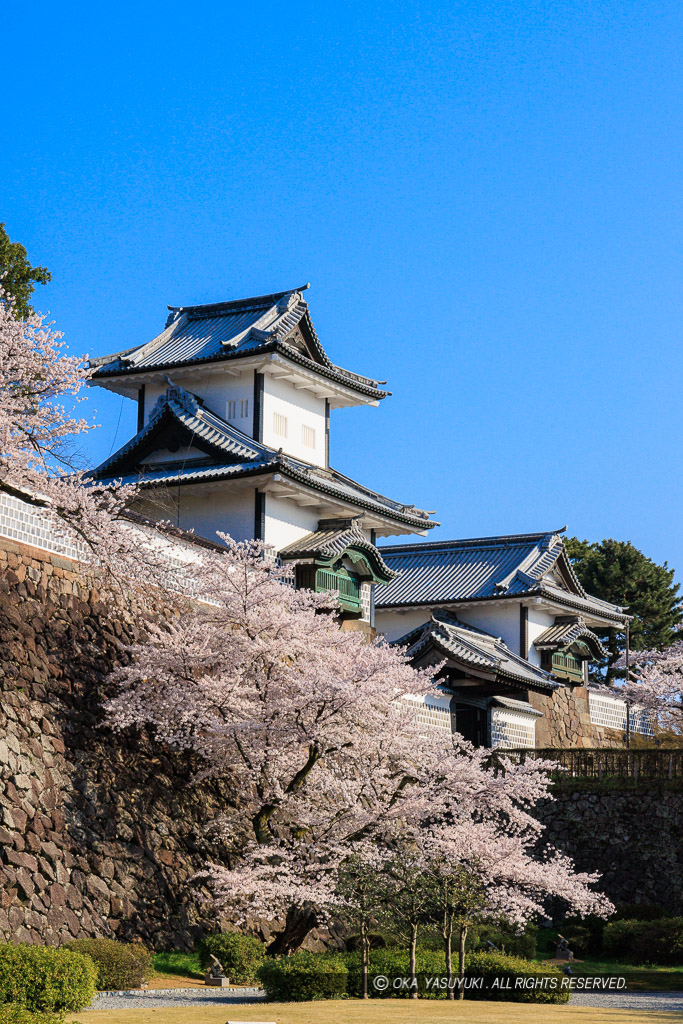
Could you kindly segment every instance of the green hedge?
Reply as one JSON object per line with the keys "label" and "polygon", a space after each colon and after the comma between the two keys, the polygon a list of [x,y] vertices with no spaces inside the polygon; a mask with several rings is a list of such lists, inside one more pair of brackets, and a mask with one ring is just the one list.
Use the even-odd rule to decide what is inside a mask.
{"label": "green hedge", "polygon": [[64,1019],[61,1015],[57,1015],[30,1010],[16,1003],[0,1005],[0,1024],[64,1024]]}
{"label": "green hedge", "polygon": [[338,998],[347,994],[347,984],[348,970],[340,955],[332,954],[316,954],[301,951],[279,960],[271,959],[265,960],[259,969],[258,975],[265,989],[268,999],[279,1002],[290,1001],[305,1001]]}
{"label": "green hedge", "polygon": [[124,943],[104,938],[90,938],[72,941],[66,945],[68,949],[89,956],[95,964],[97,972],[96,986],[100,990],[117,990],[138,988],[151,977],[153,970],[153,962],[152,955],[145,947],[138,943]]}
{"label": "green hedge", "polygon": [[[368,975],[368,989],[370,995],[383,998],[400,997],[408,997],[412,990],[407,987],[394,987],[394,979],[409,978],[409,954],[407,950],[397,947],[371,950]],[[437,998],[442,994],[436,987],[426,988],[426,978],[445,975],[445,957],[443,951],[424,949],[418,949],[416,956],[416,971],[420,995]],[[362,993],[361,953],[352,952],[341,955],[349,971],[347,989],[350,996],[359,997]],[[390,983],[386,989],[379,989],[374,982],[379,976],[388,978]]]}
{"label": "green hedge", "polygon": [[9,944],[0,944],[0,1004],[15,1002],[31,1010],[48,1011],[79,1010],[89,1005],[95,994],[96,969],[90,958],[74,951],[23,944]]}
{"label": "green hedge", "polygon": [[560,988],[563,973],[555,967],[538,963],[492,951],[492,952],[474,952],[466,954],[466,963],[465,974],[467,979],[484,978],[482,988],[466,988],[466,999],[499,1000],[520,1002],[549,1003],[567,1003],[571,992]]}
{"label": "green hedge", "polygon": [[608,924],[604,929],[602,935],[603,950],[608,955],[618,959],[626,959],[628,963],[667,965],[680,965],[683,961],[683,917],[672,917],[655,920],[621,920]]}
{"label": "green hedge", "polygon": [[[287,958],[266,960],[258,973],[270,999],[278,1001],[298,1001],[348,996],[358,998],[362,992],[361,958],[359,953],[317,954],[301,952]],[[466,956],[466,998],[545,1003],[566,1003],[570,992],[559,987],[563,976],[558,969],[499,953],[471,952]],[[407,951],[396,947],[371,951],[369,974],[369,994],[375,998],[406,998],[412,994],[409,976],[409,957]],[[418,950],[416,960],[418,991],[421,998],[446,998],[444,952],[432,950]],[[480,986],[473,984],[473,979],[483,979]],[[381,978],[382,988],[373,983]]]}
{"label": "green hedge", "polygon": [[231,982],[238,985],[247,984],[257,981],[258,971],[266,956],[264,943],[256,938],[242,935],[238,933],[225,932],[208,935],[202,940],[198,948],[201,965],[205,968],[209,966],[211,954],[218,958]]}

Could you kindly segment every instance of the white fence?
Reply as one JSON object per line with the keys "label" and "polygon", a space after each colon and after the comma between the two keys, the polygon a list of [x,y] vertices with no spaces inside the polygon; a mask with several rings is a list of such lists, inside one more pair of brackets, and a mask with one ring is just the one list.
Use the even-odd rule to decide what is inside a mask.
{"label": "white fence", "polygon": [[444,692],[443,696],[435,694],[429,694],[422,697],[414,695],[404,695],[401,699],[415,708],[416,722],[428,732],[435,731],[450,734],[454,731],[450,707],[451,703],[451,694]]}
{"label": "white fence", "polygon": [[491,708],[491,746],[498,748],[534,748],[536,743],[535,736],[535,727],[536,717],[519,711],[497,708]]}
{"label": "white fence", "polygon": [[[89,549],[56,515],[31,505],[13,496],[0,492],[0,536],[78,561],[88,561]],[[166,570],[183,570],[197,558],[198,550],[194,542],[178,537],[167,537],[142,522],[125,522],[125,528],[134,532],[136,541],[158,560],[158,564]],[[186,577],[182,581],[182,591],[193,593],[193,588]]]}
{"label": "white fence", "polygon": [[56,517],[40,510],[13,496],[0,492],[0,536],[74,559],[84,558],[84,550],[73,533],[60,525]]}
{"label": "white fence", "polygon": [[[626,731],[626,722],[627,706],[624,701],[604,694],[600,694],[589,691],[589,703],[591,724],[620,731]],[[629,716],[630,731],[648,736],[654,736],[653,722],[650,715],[643,711],[631,708]]]}

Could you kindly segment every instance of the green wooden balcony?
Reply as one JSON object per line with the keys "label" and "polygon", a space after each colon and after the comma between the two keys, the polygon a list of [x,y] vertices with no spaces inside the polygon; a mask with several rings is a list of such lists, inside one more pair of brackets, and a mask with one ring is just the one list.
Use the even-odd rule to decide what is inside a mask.
{"label": "green wooden balcony", "polygon": [[568,679],[572,681],[581,683],[584,679],[583,666],[582,660],[577,657],[573,654],[567,651],[560,651],[552,653],[552,673],[559,677]]}
{"label": "green wooden balcony", "polygon": [[355,613],[362,612],[361,591],[361,583],[343,571],[335,571],[325,568],[317,568],[315,576],[315,588],[316,592],[333,591],[338,591],[340,604],[345,610]]}

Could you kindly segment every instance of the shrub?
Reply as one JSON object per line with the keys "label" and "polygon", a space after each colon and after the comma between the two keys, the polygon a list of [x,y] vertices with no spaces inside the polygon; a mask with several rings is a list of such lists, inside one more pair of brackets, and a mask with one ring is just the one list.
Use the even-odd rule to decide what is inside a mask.
{"label": "shrub", "polygon": [[17,1003],[0,1005],[0,1024],[65,1024],[61,1015],[57,1016],[51,1013],[46,1013],[30,1010],[23,1006]]}
{"label": "shrub", "polygon": [[316,954],[301,951],[281,959],[266,959],[259,968],[258,975],[266,991],[268,999],[275,1001],[304,1001],[344,997],[347,991],[347,968],[341,956],[337,954]]}
{"label": "shrub", "polygon": [[88,938],[73,941],[67,944],[67,948],[90,957],[95,964],[97,972],[97,989],[102,990],[117,990],[138,988],[151,977],[153,966],[152,955],[145,947],[138,943],[124,943],[104,938]]}
{"label": "shrub", "polygon": [[[403,987],[394,987],[394,979],[409,978],[409,953],[404,947],[391,947],[383,949],[371,950],[368,975],[370,995],[386,998],[401,996],[405,997],[410,996],[412,989]],[[416,955],[416,969],[419,993],[434,999],[441,994],[437,988],[426,989],[425,977],[445,976],[445,957],[442,951],[419,948]],[[348,994],[354,997],[360,997],[362,990],[361,952],[341,954],[349,972],[347,986]],[[380,975],[389,979],[389,987],[384,990],[377,990],[372,982]]]}
{"label": "shrub", "polygon": [[[465,978],[484,978],[482,988],[466,988],[466,998],[477,999],[543,1003],[567,1003],[570,995],[569,989],[560,989],[562,973],[554,967],[495,952],[473,952],[466,955]],[[518,979],[529,979],[530,988],[520,987]],[[541,983],[536,988],[536,979],[542,979]]]}
{"label": "shrub", "polygon": [[[568,940],[570,948],[578,959],[587,956],[598,956],[602,950],[602,938],[604,929],[607,923],[605,919],[589,915],[583,918],[577,917],[567,917],[560,928],[560,934]],[[550,955],[554,956],[554,951],[550,950]]]}
{"label": "shrub", "polygon": [[[468,945],[473,949],[495,952],[488,944],[489,940],[500,952],[530,960],[536,955],[537,947],[537,929],[533,926],[529,926],[520,934],[511,926],[480,924],[473,929],[473,934],[468,939]],[[457,945],[457,935],[453,940]]]}
{"label": "shrub", "polygon": [[96,971],[91,958],[69,950],[23,944],[9,944],[0,944],[0,1004],[15,1002],[30,1010],[50,1011],[79,1010],[89,1005],[95,994]]}
{"label": "shrub", "polygon": [[258,970],[266,956],[264,943],[258,939],[237,933],[225,932],[206,936],[199,945],[200,962],[203,968],[209,967],[210,954],[218,958],[231,982],[238,985],[247,984],[256,980],[258,976]]}
{"label": "shrub", "polygon": [[603,931],[603,948],[605,953],[618,959],[623,958],[626,962],[638,964],[651,963],[661,965],[677,965],[683,963],[683,917],[650,920],[622,920],[608,924]]}

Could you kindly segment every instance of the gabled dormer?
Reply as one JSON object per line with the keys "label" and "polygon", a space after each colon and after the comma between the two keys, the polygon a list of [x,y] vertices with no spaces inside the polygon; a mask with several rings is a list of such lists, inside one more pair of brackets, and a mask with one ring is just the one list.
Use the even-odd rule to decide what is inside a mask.
{"label": "gabled dormer", "polygon": [[272,461],[274,453],[238,430],[206,409],[199,398],[180,387],[170,387],[156,402],[146,423],[134,437],[100,465],[93,474],[102,479],[119,477],[126,478],[158,476],[160,472],[183,469],[194,471],[213,466],[223,467],[227,470],[230,466],[265,465]]}

